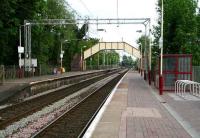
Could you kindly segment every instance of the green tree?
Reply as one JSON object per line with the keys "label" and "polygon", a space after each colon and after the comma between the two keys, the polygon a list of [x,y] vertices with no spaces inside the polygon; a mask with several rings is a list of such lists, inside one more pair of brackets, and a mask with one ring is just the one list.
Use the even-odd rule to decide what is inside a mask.
{"label": "green tree", "polygon": [[119,54],[116,51],[112,50],[104,50],[100,51],[89,58],[85,60],[88,62],[86,62],[88,67],[90,67],[90,65],[91,65],[96,68],[99,66],[97,65],[102,66],[109,66],[107,65],[111,66],[118,65],[118,64],[120,60]]}
{"label": "green tree", "polygon": [[131,56],[128,56],[128,57],[125,55],[124,54],[122,61],[122,66],[129,67],[127,68],[132,68],[134,64],[134,62]]}
{"label": "green tree", "polygon": [[191,47],[190,49],[192,43],[191,43],[196,37],[196,17],[195,13],[196,7],[196,2],[195,4],[194,0],[169,0],[165,7],[164,24],[164,33],[165,31],[164,37],[166,38],[164,42],[166,47],[163,49],[167,52],[166,53],[170,52],[171,53],[191,53]]}
{"label": "green tree", "polygon": [[[51,65],[55,66],[60,64],[60,46],[63,42],[63,50],[65,51],[64,58],[64,64],[69,70],[72,59],[75,54],[80,54],[82,45],[83,43],[89,45],[94,42],[92,39],[84,40],[85,35],[88,30],[88,26],[86,22],[80,29],[76,24],[74,14],[68,10],[68,5],[65,0],[11,0],[13,1],[2,0],[0,7],[0,43],[1,47],[0,56],[0,64],[9,65],[18,64],[18,59],[17,46],[19,45],[18,38],[18,31],[20,25],[24,24],[24,20],[34,20],[39,22],[43,19],[70,19],[72,24],[64,25],[36,25],[32,26],[32,58],[38,58],[38,63],[44,65],[44,66]],[[67,43],[64,43],[65,40],[74,40]],[[22,41],[22,47],[24,44]],[[23,26],[22,29],[23,32]]]}
{"label": "green tree", "polygon": [[[171,54],[193,54],[193,57],[200,57],[198,56],[199,54],[195,51],[199,51],[199,47],[197,47],[196,39],[198,38],[198,30],[199,30],[197,17],[196,13],[196,9],[197,5],[196,0],[163,0],[164,2],[164,42],[163,46],[164,50],[164,53]],[[154,26],[154,30],[153,32],[155,39],[153,45],[153,56],[158,55],[158,49],[160,34],[160,19],[158,22],[158,26]],[[161,0],[158,0],[158,4],[157,9],[158,13],[161,18]],[[193,62],[194,64],[194,59]]]}
{"label": "green tree", "polygon": [[0,44],[1,48],[0,55],[0,64],[10,65],[11,64],[17,64],[18,62],[17,46],[19,45],[18,38],[18,34],[19,26],[23,23],[25,19],[33,19],[38,18],[40,17],[42,12],[45,5],[45,4],[44,0],[11,0],[13,1],[2,0],[0,6]]}

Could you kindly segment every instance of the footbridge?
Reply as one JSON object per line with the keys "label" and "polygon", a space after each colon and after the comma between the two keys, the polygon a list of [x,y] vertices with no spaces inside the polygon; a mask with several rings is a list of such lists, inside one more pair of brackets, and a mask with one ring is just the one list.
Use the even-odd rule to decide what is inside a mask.
{"label": "footbridge", "polygon": [[137,58],[140,58],[140,51],[136,48],[125,42],[100,42],[96,44],[90,48],[84,51],[84,60],[88,58],[102,50],[123,50],[127,53]]}

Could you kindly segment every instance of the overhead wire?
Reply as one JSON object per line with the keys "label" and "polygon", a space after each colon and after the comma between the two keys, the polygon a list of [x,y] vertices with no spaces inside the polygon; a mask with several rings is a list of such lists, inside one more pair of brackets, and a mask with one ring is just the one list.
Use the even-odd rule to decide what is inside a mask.
{"label": "overhead wire", "polygon": [[72,7],[66,0],[65,3],[71,10],[73,14],[74,13],[78,18],[82,18],[82,16],[73,8]]}
{"label": "overhead wire", "polygon": [[81,3],[91,16],[93,16],[93,14],[89,9],[85,3],[81,0],[79,0]]}
{"label": "overhead wire", "polygon": [[119,17],[119,8],[118,10],[119,5],[118,0],[117,1],[117,27],[119,27],[119,19],[118,21]]}

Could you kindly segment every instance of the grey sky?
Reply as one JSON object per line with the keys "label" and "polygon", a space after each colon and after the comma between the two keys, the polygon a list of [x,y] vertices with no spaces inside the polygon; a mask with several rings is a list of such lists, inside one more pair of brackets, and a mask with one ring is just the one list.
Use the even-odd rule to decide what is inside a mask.
{"label": "grey sky", "polygon": [[[85,16],[89,16],[91,18],[117,18],[117,0],[66,0],[71,6],[73,8],[83,17]],[[118,9],[119,18],[140,18],[142,17],[147,18],[151,18],[152,22],[152,24],[156,24],[157,20],[156,6],[157,0],[118,0]],[[137,47],[135,42],[141,34],[137,33],[136,34],[136,30],[143,30],[144,33],[144,29],[143,25],[121,25],[118,27],[115,25],[108,25],[100,26],[99,24],[98,28],[101,28],[106,29],[106,32],[97,32],[96,30],[97,26],[94,25],[89,27],[93,29],[91,29],[89,34],[90,36],[94,36],[99,38],[103,38],[103,41],[121,41],[123,36],[123,40]]]}

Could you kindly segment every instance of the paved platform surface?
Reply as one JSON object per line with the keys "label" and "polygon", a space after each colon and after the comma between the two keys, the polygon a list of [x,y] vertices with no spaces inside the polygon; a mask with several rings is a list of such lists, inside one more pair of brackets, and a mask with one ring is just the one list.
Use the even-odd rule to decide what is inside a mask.
{"label": "paved platform surface", "polygon": [[200,97],[196,97],[191,95],[188,95],[189,98],[185,100],[176,95],[172,93],[166,93],[165,95],[164,93],[163,99],[177,112],[178,112],[181,117],[195,130],[200,136]]}
{"label": "paved platform surface", "polygon": [[138,73],[134,72],[129,72],[127,74],[119,85],[113,96],[111,101],[107,107],[103,115],[92,134],[92,138],[153,138],[190,138],[191,136],[175,118],[170,113],[163,105],[165,102],[158,99],[155,92],[150,89],[148,85]]}
{"label": "paved platform surface", "polygon": [[81,72],[83,71],[71,72],[67,72],[62,74],[48,75],[34,77],[18,79],[8,80],[5,81],[3,85],[0,85],[0,99],[8,95],[11,95],[8,93],[13,93],[19,89],[24,88],[22,87],[27,87],[30,83],[34,82],[43,81],[51,79],[62,78],[62,77],[73,76],[82,74],[86,74],[88,73],[100,71],[101,70],[92,70],[90,71],[85,71]]}

